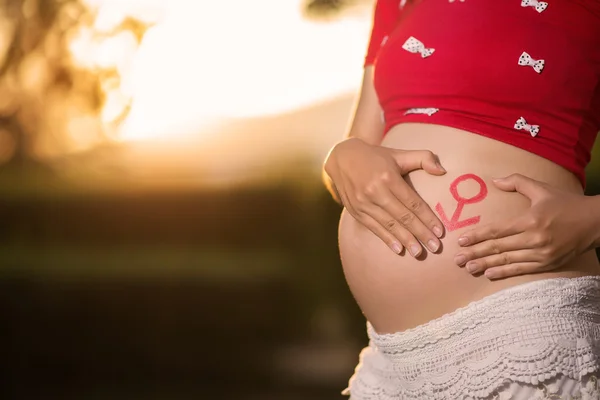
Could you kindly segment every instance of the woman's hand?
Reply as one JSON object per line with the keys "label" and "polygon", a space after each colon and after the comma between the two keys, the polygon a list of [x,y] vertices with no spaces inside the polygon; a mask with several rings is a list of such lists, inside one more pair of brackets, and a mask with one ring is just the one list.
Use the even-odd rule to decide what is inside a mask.
{"label": "woman's hand", "polygon": [[446,172],[431,151],[406,151],[371,145],[357,138],[352,138],[339,143],[333,148],[326,160],[324,168],[334,184],[341,201],[350,214],[380,238],[395,252],[399,254],[405,246],[414,257],[420,256],[422,249],[420,242],[433,252],[437,251],[440,246],[439,237],[443,236],[443,225],[431,209],[401,177],[413,170],[422,169],[431,174],[442,175]]}
{"label": "woman's hand", "polygon": [[597,198],[566,192],[518,174],[494,181],[495,186],[504,191],[517,191],[531,200],[531,207],[526,213],[515,219],[488,224],[464,233],[458,240],[463,249],[456,255],[455,262],[459,265],[465,265],[471,274],[484,272],[486,277],[494,279],[553,270],[586,251],[594,248],[598,232],[598,221],[597,217],[599,204]]}

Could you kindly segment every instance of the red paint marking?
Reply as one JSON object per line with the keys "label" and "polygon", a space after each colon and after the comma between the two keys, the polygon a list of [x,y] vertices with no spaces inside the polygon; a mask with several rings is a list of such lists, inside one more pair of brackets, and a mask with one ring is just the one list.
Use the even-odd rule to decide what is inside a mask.
{"label": "red paint marking", "polygon": [[[487,195],[487,187],[483,179],[473,174],[466,174],[458,177],[450,186],[450,192],[458,203],[457,207],[450,219],[449,220],[440,203],[436,204],[436,209],[444,225],[448,231],[452,231],[461,228],[478,223],[480,220],[480,216],[473,217],[463,220],[459,220],[461,214],[465,205],[468,204],[473,204],[482,201]],[[469,179],[475,180],[480,186],[480,192],[473,197],[466,198],[459,195],[458,190],[458,184]]]}

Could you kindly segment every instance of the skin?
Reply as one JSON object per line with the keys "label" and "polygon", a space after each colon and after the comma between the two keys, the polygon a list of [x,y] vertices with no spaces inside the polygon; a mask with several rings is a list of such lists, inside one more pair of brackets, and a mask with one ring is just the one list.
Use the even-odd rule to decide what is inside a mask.
{"label": "skin", "polygon": [[[421,243],[427,244],[429,251],[436,252],[442,243],[438,240],[444,233],[443,225],[439,218],[415,191],[401,177],[416,169],[422,169],[432,174],[441,175],[446,173],[438,159],[431,151],[425,150],[406,151],[386,148],[380,146],[384,128],[381,118],[382,113],[372,81],[372,65],[365,68],[361,89],[351,127],[345,139],[332,148],[324,162],[323,177],[326,186],[336,201],[343,205],[354,217],[384,241],[393,252],[400,254],[406,247],[414,257],[420,256],[423,250]],[[360,153],[368,154],[371,176],[358,180],[355,176],[345,177],[343,171],[347,171]],[[345,155],[348,161],[344,165],[344,156],[338,158],[339,153]],[[379,162],[379,168],[374,167],[375,162]]]}
{"label": "skin", "polygon": [[[331,150],[324,172],[332,178],[344,207],[340,221],[339,240],[342,263],[348,285],[365,316],[379,333],[402,331],[426,322],[504,288],[539,279],[600,274],[598,261],[592,249],[598,245],[599,207],[597,198],[583,196],[581,185],[574,175],[546,159],[504,143],[453,128],[424,124],[402,124],[392,128],[383,139],[379,108],[367,69],[357,109],[347,138]],[[489,279],[483,274],[484,270],[506,262],[519,267],[510,271],[505,279]],[[427,229],[444,220],[447,224],[444,235],[437,237],[432,230],[412,230],[416,219]],[[420,250],[415,257],[405,250],[396,253],[389,250],[396,241],[409,248],[416,239]],[[465,176],[480,178],[487,189],[486,197],[476,202],[459,204],[459,200],[481,197],[482,185],[475,178],[456,181]],[[473,261],[489,263],[472,274],[462,267]],[[388,189],[400,181],[409,189],[399,195]],[[475,221],[479,222],[463,226],[451,226],[448,222]],[[444,166],[444,172],[435,168],[436,155]],[[437,238],[438,249],[431,248],[426,241]],[[377,126],[377,134],[369,130],[370,122]],[[415,210],[412,218],[406,218],[407,210]],[[373,186],[368,185],[382,176],[386,177]],[[403,231],[413,232],[408,238]],[[388,218],[398,218],[393,224]],[[445,217],[436,212],[442,209]],[[456,186],[456,197],[451,189]],[[461,254],[466,259],[458,262]],[[495,180],[499,176],[508,178]]]}
{"label": "skin", "polygon": [[[478,224],[480,221],[480,216],[476,216],[466,219],[461,220],[460,217],[465,205],[478,203],[484,200],[487,196],[487,187],[482,178],[474,174],[465,174],[455,179],[450,186],[450,191],[457,202],[456,208],[450,219],[447,217],[442,204],[438,202],[436,205],[436,210],[445,226],[448,231],[453,231],[457,229],[472,225]],[[458,184],[467,180],[475,180],[479,185],[479,190],[475,196],[466,198],[465,197],[461,197],[458,191]]]}
{"label": "skin", "polygon": [[[495,279],[549,270],[559,267],[575,256],[600,246],[600,196],[567,195],[559,190],[550,188],[543,183],[520,174],[513,174],[493,182],[501,190],[517,192],[532,200],[532,208],[518,218],[486,225],[467,232],[458,239],[458,244],[465,248],[457,253],[455,259],[458,266],[468,265],[468,270],[474,273],[485,272],[486,278]],[[371,145],[380,144],[384,127],[380,117],[381,111],[372,81],[372,66],[366,66],[361,87],[351,127],[345,139],[359,139]],[[392,238],[387,227],[390,222],[375,219],[374,223],[369,224],[369,229],[387,243],[394,252],[400,253],[402,239],[399,234]],[[437,207],[438,220],[431,216],[428,210],[423,211],[423,219],[434,220],[430,233],[440,238],[441,233],[434,233],[445,216],[441,209]],[[334,199],[344,206],[330,177],[324,168],[323,178]],[[407,203],[422,205],[420,197],[415,192],[408,194]],[[424,240],[417,236],[423,244],[432,241],[434,248],[439,247],[439,242],[431,235]],[[570,210],[569,217],[556,216],[566,210]],[[445,228],[454,228],[453,224],[445,222]],[[413,238],[408,247],[417,245]],[[409,231],[414,228],[410,225],[405,227]],[[330,160],[331,150],[325,164]],[[420,249],[414,257],[421,254]]]}
{"label": "skin", "polygon": [[463,247],[456,256],[456,265],[465,265],[470,272],[475,273],[485,272],[485,276],[491,279],[497,279],[511,276],[552,270],[560,267],[577,256],[600,246],[599,234],[600,218],[600,197],[569,193],[546,184],[519,174],[515,174],[493,182],[498,189],[508,192],[516,192],[528,198],[531,203],[530,208],[517,217],[504,221],[488,224],[466,232],[458,240],[458,244]]}

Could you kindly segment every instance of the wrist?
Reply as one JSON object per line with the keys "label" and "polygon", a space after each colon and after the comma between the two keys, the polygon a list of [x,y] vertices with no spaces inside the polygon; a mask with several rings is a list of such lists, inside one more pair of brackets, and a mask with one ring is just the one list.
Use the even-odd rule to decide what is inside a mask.
{"label": "wrist", "polygon": [[351,137],[346,138],[343,140],[335,144],[329,151],[324,161],[322,170],[323,169],[324,173],[330,174],[329,168],[331,168],[331,165],[335,163],[335,159],[338,153],[340,148],[352,143],[358,143],[367,144],[363,140],[357,137]]}
{"label": "wrist", "polygon": [[336,163],[334,153],[338,143],[331,148],[328,153],[323,163],[321,171],[322,182],[324,183],[325,187],[331,195],[336,202],[343,205],[339,193],[335,184],[332,178],[333,173],[332,169],[335,169],[335,165]]}
{"label": "wrist", "polygon": [[328,190],[336,202],[343,206],[340,194],[332,178],[332,176],[337,166],[336,156],[341,146],[359,142],[362,144],[367,144],[363,140],[357,137],[350,136],[334,145],[329,151],[324,161],[322,168],[322,180]]}

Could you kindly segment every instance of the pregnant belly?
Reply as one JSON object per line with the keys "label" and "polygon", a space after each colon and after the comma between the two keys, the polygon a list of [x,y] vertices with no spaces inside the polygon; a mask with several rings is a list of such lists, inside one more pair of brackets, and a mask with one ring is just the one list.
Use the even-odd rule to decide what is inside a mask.
{"label": "pregnant belly", "polygon": [[504,288],[528,281],[562,276],[569,277],[599,274],[598,262],[594,252],[585,253],[558,270],[491,281],[482,275],[473,275],[452,261],[460,249],[456,241],[462,232],[486,223],[519,216],[529,208],[529,200],[521,194],[500,191],[492,183],[493,178],[519,173],[575,193],[582,193],[581,186],[572,174],[551,162],[512,146],[477,135],[452,128],[423,124],[404,124],[395,127],[385,136],[382,146],[410,150],[429,149],[438,155],[447,172],[444,176],[432,176],[421,170],[409,174],[407,180],[428,205],[440,215],[445,215],[446,234],[442,239],[442,248],[436,253],[425,252],[418,260],[404,252],[400,255],[393,253],[381,240],[344,210],[339,223],[339,248],[345,276],[350,289],[365,316],[380,333],[396,332],[411,328],[445,314]]}

